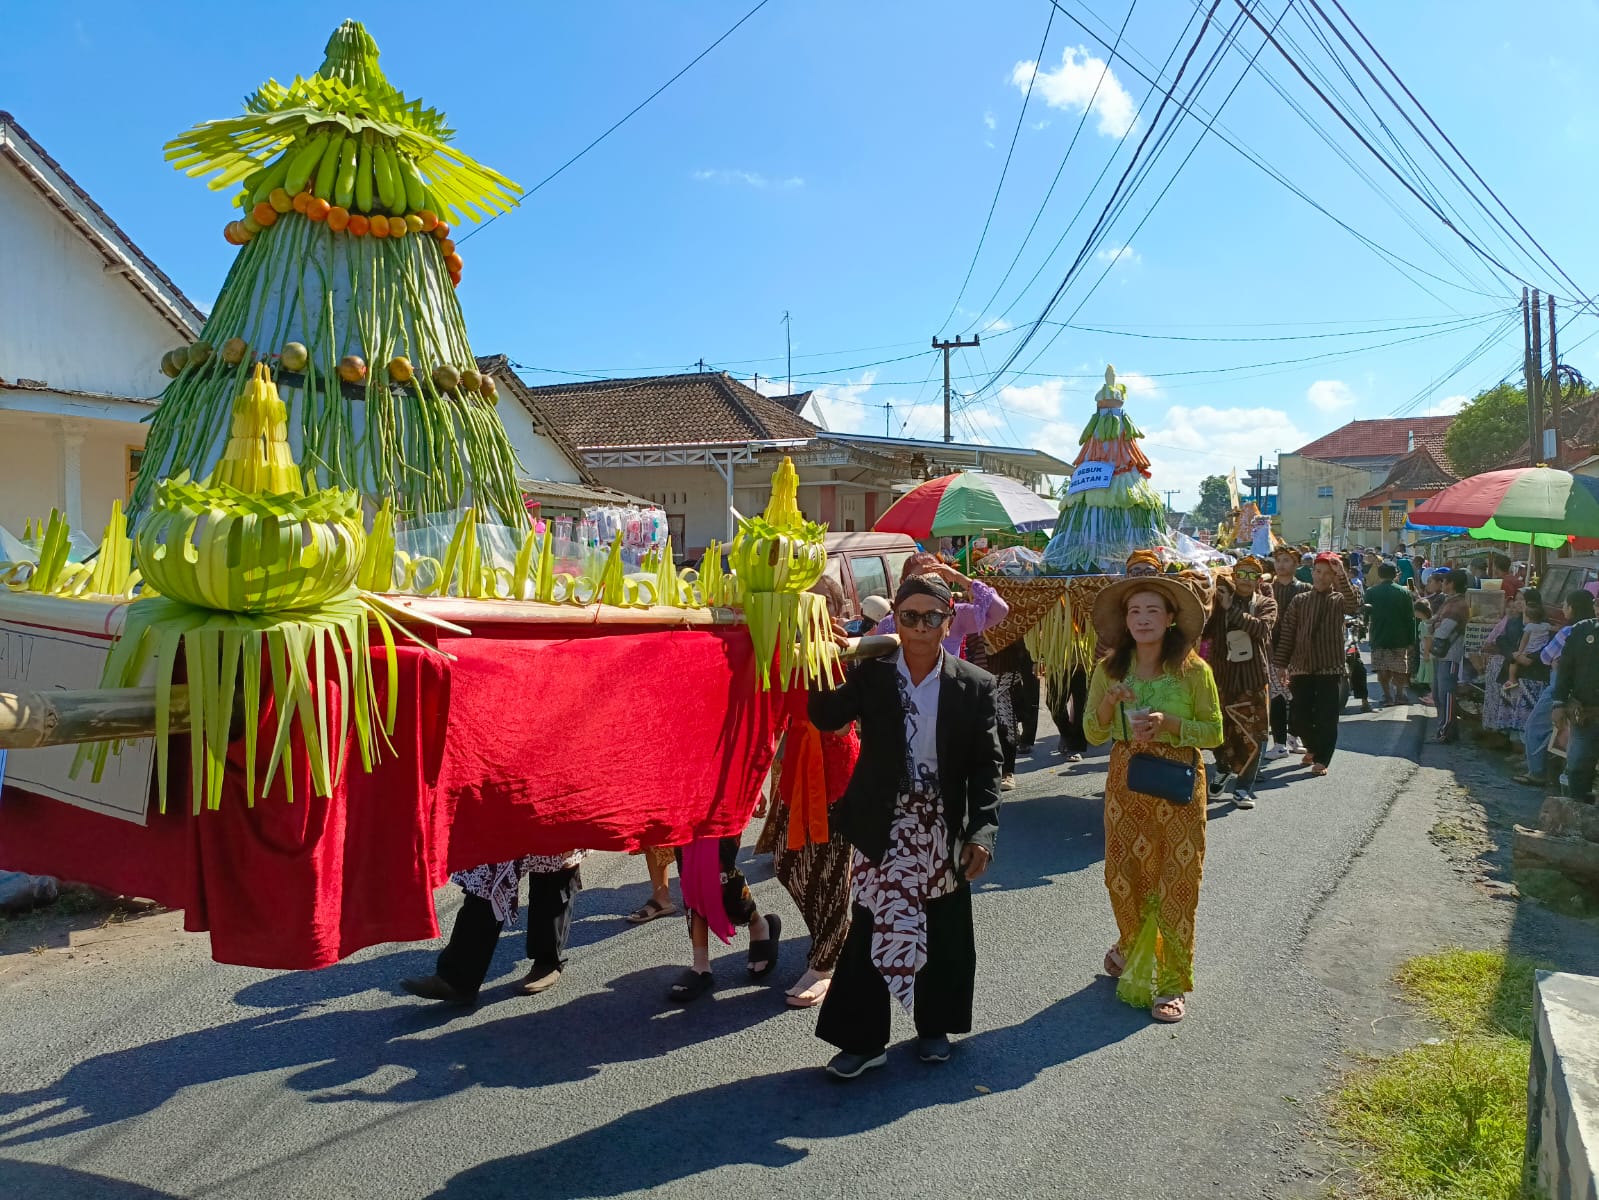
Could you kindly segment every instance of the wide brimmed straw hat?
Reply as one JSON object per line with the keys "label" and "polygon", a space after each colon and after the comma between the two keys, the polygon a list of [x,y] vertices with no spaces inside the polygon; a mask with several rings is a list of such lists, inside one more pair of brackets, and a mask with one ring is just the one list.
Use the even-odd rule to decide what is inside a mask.
{"label": "wide brimmed straw hat", "polygon": [[1204,607],[1190,585],[1178,579],[1166,576],[1127,577],[1106,588],[1094,601],[1093,622],[1101,644],[1107,646],[1116,643],[1125,627],[1125,604],[1131,594],[1139,592],[1155,592],[1162,595],[1176,615],[1176,623],[1190,642],[1198,642],[1205,623]]}

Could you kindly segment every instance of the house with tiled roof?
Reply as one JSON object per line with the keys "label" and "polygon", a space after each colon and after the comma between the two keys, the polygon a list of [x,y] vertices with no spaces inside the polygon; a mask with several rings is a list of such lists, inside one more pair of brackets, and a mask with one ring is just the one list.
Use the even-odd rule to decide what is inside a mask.
{"label": "house with tiled roof", "polygon": [[97,542],[113,501],[126,499],[142,453],[148,418],[167,382],[158,365],[164,352],[197,339],[205,319],[200,311],[115,221],[9,113],[0,112],[0,279],[0,526],[19,534],[26,520],[59,508],[82,535]]}
{"label": "house with tiled roof", "polygon": [[800,503],[806,514],[837,532],[867,531],[900,493],[924,479],[961,469],[1003,472],[1040,487],[1046,475],[1065,475],[1070,467],[1042,451],[831,432],[800,415],[810,396],[770,398],[724,372],[702,371],[668,375],[530,386],[528,393],[579,452],[584,466],[601,483],[648,498],[666,511],[676,544],[696,554],[712,539],[725,540],[734,532],[733,512],[753,514],[765,507],[772,473],[785,455],[793,458],[800,477]]}
{"label": "house with tiled roof", "polygon": [[1429,439],[1418,444],[1414,450],[1401,457],[1379,486],[1347,504],[1345,525],[1347,530],[1374,533],[1378,536],[1362,542],[1388,549],[1405,540],[1403,530],[1412,509],[1460,480],[1460,475],[1450,462],[1438,439]]}
{"label": "house with tiled roof", "polygon": [[[1390,521],[1383,510],[1369,507],[1362,501],[1384,488],[1402,460],[1408,460],[1403,478],[1419,478],[1440,468],[1449,470],[1443,442],[1453,416],[1427,416],[1353,421],[1279,458],[1279,505],[1282,537],[1291,542],[1315,542],[1323,521],[1330,518],[1335,546],[1397,544],[1404,521]],[[1393,497],[1388,502],[1410,506],[1411,502]]]}
{"label": "house with tiled roof", "polygon": [[500,399],[496,411],[518,458],[518,486],[535,516],[580,515],[584,508],[611,505],[644,505],[649,501],[601,483],[583,464],[582,454],[545,410],[526,383],[516,373],[505,354],[477,357],[478,370],[496,380]]}

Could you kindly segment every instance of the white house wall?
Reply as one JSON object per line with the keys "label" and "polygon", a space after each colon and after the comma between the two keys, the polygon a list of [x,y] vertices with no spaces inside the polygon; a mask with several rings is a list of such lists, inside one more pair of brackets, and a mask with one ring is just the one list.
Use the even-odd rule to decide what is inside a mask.
{"label": "white house wall", "polygon": [[560,482],[579,483],[582,478],[577,466],[570,461],[557,443],[535,430],[531,414],[502,387],[497,411],[508,437],[517,454],[520,465],[519,478]]}
{"label": "white house wall", "polygon": [[0,240],[0,378],[41,380],[57,388],[140,397],[158,396],[167,381],[158,368],[161,354],[182,340],[125,277],[105,271],[103,256],[13,168],[0,161],[0,210],[7,228]]}
{"label": "white house wall", "polygon": [[96,541],[103,534],[113,500],[126,502],[128,449],[143,447],[146,425],[108,421],[68,422],[49,416],[0,412],[0,525],[19,536],[27,520],[46,518],[53,507],[69,516],[75,529]]}

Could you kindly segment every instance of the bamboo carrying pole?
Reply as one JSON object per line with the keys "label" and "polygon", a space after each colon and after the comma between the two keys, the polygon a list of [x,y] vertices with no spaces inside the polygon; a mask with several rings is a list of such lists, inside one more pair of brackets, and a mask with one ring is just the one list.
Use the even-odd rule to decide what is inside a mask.
{"label": "bamboo carrying pole", "polygon": [[[155,688],[132,688],[8,693],[0,692],[0,750],[21,750],[97,741],[153,737],[155,726]],[[189,730],[188,690],[181,685],[172,688],[170,706],[170,727],[173,734]]]}

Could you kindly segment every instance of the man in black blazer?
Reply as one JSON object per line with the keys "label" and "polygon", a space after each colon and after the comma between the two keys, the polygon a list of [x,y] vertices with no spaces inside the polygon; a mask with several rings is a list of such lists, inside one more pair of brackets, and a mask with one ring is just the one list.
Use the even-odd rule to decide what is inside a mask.
{"label": "man in black blazer", "polygon": [[914,1012],[918,1054],[925,1062],[944,1062],[952,1054],[947,1035],[971,1029],[976,961],[970,886],[988,867],[994,852],[1002,757],[995,716],[994,677],[942,650],[955,607],[948,585],[935,575],[907,577],[895,598],[894,615],[901,648],[893,657],[854,664],[837,690],[813,692],[808,703],[811,722],[826,731],[860,721],[862,751],[847,789],[829,818],[854,848],[852,927],[819,1018],[818,1036],[839,1048],[828,1072],[846,1080],[885,1063],[893,1000]]}

